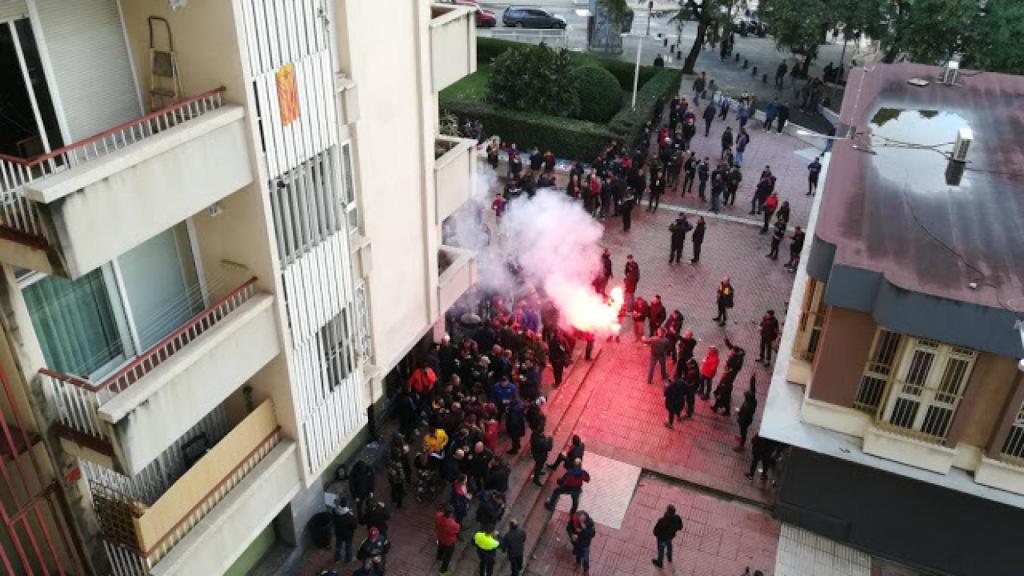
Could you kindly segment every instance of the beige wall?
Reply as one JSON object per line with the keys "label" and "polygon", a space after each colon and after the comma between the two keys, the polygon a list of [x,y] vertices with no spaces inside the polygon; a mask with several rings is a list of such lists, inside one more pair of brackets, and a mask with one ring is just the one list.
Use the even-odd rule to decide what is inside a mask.
{"label": "beige wall", "polygon": [[[343,70],[358,84],[360,117],[353,131],[356,140],[363,232],[371,241],[373,269],[369,279],[376,364],[388,371],[433,323],[437,314],[436,289],[437,234],[434,219],[432,159],[433,128],[436,108],[431,90],[428,33],[429,7],[426,2],[415,2],[417,10],[410,10],[410,1],[362,2],[352,0],[337,3],[339,59]],[[382,33],[381,13],[387,13],[387,34]]]}
{"label": "beige wall", "polygon": [[1003,408],[1010,402],[1013,391],[1013,385],[1018,373],[1015,359],[988,353],[979,353],[946,441],[946,446],[955,446],[960,442],[985,449],[1003,413]]}
{"label": "beige wall", "polygon": [[851,406],[856,394],[877,326],[870,315],[831,306],[826,310],[826,318],[814,364],[810,385],[809,396],[814,399],[847,407]]}

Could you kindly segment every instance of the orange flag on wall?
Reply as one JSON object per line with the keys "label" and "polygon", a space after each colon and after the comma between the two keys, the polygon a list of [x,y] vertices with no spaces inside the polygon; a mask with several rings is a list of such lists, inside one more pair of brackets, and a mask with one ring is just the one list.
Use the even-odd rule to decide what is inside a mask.
{"label": "orange flag on wall", "polygon": [[276,80],[281,120],[282,126],[287,126],[300,116],[300,110],[298,90],[294,64],[287,64],[276,71]]}

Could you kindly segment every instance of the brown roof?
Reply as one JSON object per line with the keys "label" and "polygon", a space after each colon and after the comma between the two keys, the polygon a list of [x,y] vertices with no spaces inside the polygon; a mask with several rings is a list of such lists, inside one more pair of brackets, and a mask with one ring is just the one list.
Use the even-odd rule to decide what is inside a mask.
{"label": "brown roof", "polygon": [[[857,137],[835,143],[826,182],[816,236],[837,246],[834,263],[882,273],[893,285],[909,290],[990,307],[1022,309],[1024,291],[1024,77],[964,71],[956,87],[936,83],[939,67],[897,63],[851,71],[842,107],[841,124],[856,127]],[[959,126],[970,127],[974,137],[960,184],[947,184],[948,155]],[[914,76],[932,81],[927,87],[915,87],[906,82]]]}

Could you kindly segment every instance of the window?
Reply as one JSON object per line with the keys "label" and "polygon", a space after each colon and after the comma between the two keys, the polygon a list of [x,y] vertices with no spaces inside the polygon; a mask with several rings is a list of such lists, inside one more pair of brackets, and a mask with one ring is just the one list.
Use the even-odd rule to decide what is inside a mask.
{"label": "window", "polygon": [[74,281],[54,276],[31,275],[25,279],[21,289],[48,368],[59,372],[95,380],[107,375],[125,361],[156,343],[204,309],[205,296],[191,248],[191,242],[187,226],[183,223],[139,245],[112,262]]}
{"label": "window", "polygon": [[900,364],[891,385],[882,418],[884,422],[893,427],[913,431],[932,439],[945,439],[969,378],[976,356],[976,352],[930,340],[909,338],[900,359]]}
{"label": "window", "polygon": [[1024,462],[1024,402],[1020,406],[1002,447],[1001,452],[1004,456]]}
{"label": "window", "polygon": [[808,279],[801,307],[801,313],[796,345],[793,351],[796,357],[807,362],[812,362],[820,343],[821,333],[824,325],[825,311],[824,294],[826,285],[813,279]]}
{"label": "window", "polygon": [[359,218],[356,194],[351,144],[349,141],[341,145],[342,163],[342,176],[344,191],[344,201],[348,230],[351,235],[359,231]]}
{"label": "window", "polygon": [[285,267],[344,226],[340,209],[342,202],[335,184],[333,164],[336,160],[333,148],[317,155],[272,181],[270,193],[279,255],[282,267]]}
{"label": "window", "polygon": [[319,332],[320,346],[324,380],[330,392],[342,384],[351,372],[353,364],[352,351],[352,345],[348,327],[347,309],[340,314],[331,319]]}
{"label": "window", "polygon": [[855,408],[872,414],[876,413],[880,404],[896,358],[901,336],[897,333],[880,328],[876,333],[870,354],[853,404]]}
{"label": "window", "polygon": [[357,347],[360,361],[369,361],[373,354],[372,345],[372,335],[370,323],[368,296],[367,290],[365,282],[360,282],[355,291]]}

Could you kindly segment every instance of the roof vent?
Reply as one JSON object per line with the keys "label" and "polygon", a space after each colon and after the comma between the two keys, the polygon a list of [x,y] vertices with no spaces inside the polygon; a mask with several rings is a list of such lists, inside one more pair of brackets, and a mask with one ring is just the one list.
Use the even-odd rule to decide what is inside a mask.
{"label": "roof vent", "polygon": [[955,85],[958,79],[959,73],[959,62],[955,60],[949,60],[943,69],[940,83],[947,85]]}

